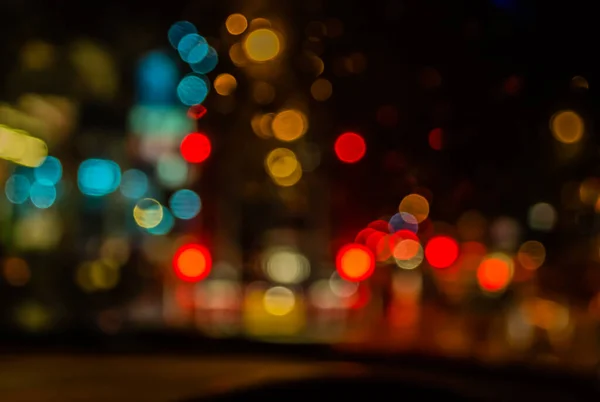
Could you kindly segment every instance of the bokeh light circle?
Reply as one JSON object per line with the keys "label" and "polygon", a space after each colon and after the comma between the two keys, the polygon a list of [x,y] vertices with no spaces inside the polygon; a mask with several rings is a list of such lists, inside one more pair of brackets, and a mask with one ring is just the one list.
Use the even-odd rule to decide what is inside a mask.
{"label": "bokeh light circle", "polygon": [[360,161],[366,153],[366,143],[361,135],[349,132],[343,134],[338,137],[334,145],[335,152],[340,161],[351,164]]}
{"label": "bokeh light circle", "polygon": [[7,198],[11,203],[16,204],[21,204],[28,200],[30,195],[31,184],[29,180],[25,175],[18,174],[14,174],[9,177],[5,184],[5,193]]}
{"label": "bokeh light circle", "polygon": [[417,223],[423,222],[429,215],[429,203],[426,198],[418,194],[410,194],[404,197],[399,206],[399,211],[400,213],[404,212],[410,214],[416,219]]}
{"label": "bokeh light circle", "polygon": [[514,265],[512,259],[506,255],[501,253],[497,253],[485,257],[480,264],[477,270],[477,278],[479,286],[484,290],[490,292],[499,292],[505,289],[512,279],[514,272]]}
{"label": "bokeh light circle", "polygon": [[156,236],[160,236],[168,234],[173,228],[175,224],[175,220],[172,213],[167,208],[162,206],[163,216],[161,220],[158,225],[147,229],[149,233]]}
{"label": "bokeh light circle", "polygon": [[53,185],[57,184],[60,180],[62,176],[62,165],[60,161],[56,158],[51,156],[47,156],[41,165],[34,169],[34,176],[37,182],[46,185]]}
{"label": "bokeh light circle", "polygon": [[202,245],[196,244],[188,244],[179,248],[175,254],[173,260],[173,266],[176,276],[183,281],[188,282],[198,282],[206,278],[210,273],[212,266],[212,257],[210,251]]}
{"label": "bokeh light circle", "polygon": [[208,137],[201,133],[190,133],[181,141],[180,149],[182,157],[189,163],[202,163],[210,156],[212,149],[211,143]]}
{"label": "bokeh light circle", "polygon": [[266,291],[263,298],[263,305],[266,312],[275,316],[284,316],[292,312],[296,304],[296,299],[294,293],[288,288],[281,286],[275,286]]}
{"label": "bokeh light circle", "polygon": [[583,119],[575,112],[571,110],[566,110],[558,112],[552,116],[550,123],[551,130],[555,138],[559,141],[565,144],[572,144],[580,141],[584,134],[585,126]]}
{"label": "bokeh light circle", "polygon": [[30,193],[30,197],[31,201],[37,208],[44,209],[48,208],[53,205],[56,200],[57,194],[56,189],[54,185],[47,185],[36,181],[31,186]]}
{"label": "bokeh light circle", "polygon": [[168,32],[168,38],[171,45],[176,49],[177,49],[181,39],[187,35],[197,33],[197,28],[191,22],[187,21],[178,21],[171,26]]}
{"label": "bokeh light circle", "polygon": [[448,236],[436,236],[429,240],[425,249],[425,256],[428,262],[432,267],[441,269],[450,267],[457,259],[459,254],[459,250],[458,243],[452,238]]}
{"label": "bokeh light circle", "polygon": [[359,244],[347,244],[338,251],[336,258],[336,270],[343,279],[353,282],[359,282],[368,278],[373,274],[375,267],[375,258],[373,252],[366,246]]}
{"label": "bokeh light circle", "polygon": [[169,204],[174,216],[180,219],[187,220],[191,219],[198,215],[201,209],[201,200],[198,194],[188,189],[183,189],[175,192],[171,197],[169,201]]}
{"label": "bokeh light circle", "polygon": [[546,256],[546,251],[544,246],[541,242],[535,241],[527,241],[521,245],[519,249],[517,254],[517,258],[520,264],[525,268],[529,270],[535,270],[542,266],[545,260]]}
{"label": "bokeh light circle", "polygon": [[272,29],[262,28],[249,33],[243,44],[243,48],[248,58],[256,62],[265,62],[274,59],[279,54],[281,47],[279,36]]}
{"label": "bokeh light circle", "polygon": [[209,46],[205,38],[195,33],[193,33],[185,36],[181,39],[177,46],[180,56],[184,61],[191,64],[196,63],[200,63],[208,55],[209,51]]}
{"label": "bokeh light circle", "polygon": [[119,187],[121,180],[121,171],[119,165],[112,161],[100,159],[87,159],[80,164],[78,171],[78,185],[82,193],[89,196],[103,196],[113,192]]}
{"label": "bokeh light circle", "polygon": [[120,185],[120,190],[123,195],[124,196],[130,199],[138,199],[142,197],[148,190],[148,179],[147,175],[143,172],[139,170],[135,169],[130,169],[123,173]]}
{"label": "bokeh light circle", "polygon": [[177,95],[182,103],[188,106],[193,106],[203,102],[208,94],[209,88],[205,79],[197,75],[189,74],[180,81],[177,87]]}
{"label": "bokeh light circle", "polygon": [[225,24],[228,32],[232,35],[239,35],[243,33],[247,29],[248,25],[247,19],[244,15],[237,13],[229,15],[227,19]]}
{"label": "bokeh light circle", "polygon": [[306,133],[308,126],[306,116],[301,112],[294,109],[287,109],[289,110],[284,110],[276,114],[271,124],[271,128],[274,136],[281,141],[289,142],[297,140]]}
{"label": "bokeh light circle", "polygon": [[215,49],[209,46],[208,51],[205,57],[200,61],[195,63],[191,63],[190,66],[194,72],[202,74],[207,74],[213,71],[216,67],[218,63],[218,55]]}
{"label": "bokeh light circle", "polygon": [[141,227],[146,229],[150,229],[155,227],[160,224],[163,218],[163,208],[161,204],[156,200],[151,198],[146,198],[139,201],[135,206],[133,212],[134,219],[137,224]]}
{"label": "bokeh light circle", "polygon": [[416,234],[418,231],[419,226],[416,218],[410,214],[406,212],[400,212],[392,216],[388,224],[388,228],[390,233],[395,233],[403,230],[407,230]]}

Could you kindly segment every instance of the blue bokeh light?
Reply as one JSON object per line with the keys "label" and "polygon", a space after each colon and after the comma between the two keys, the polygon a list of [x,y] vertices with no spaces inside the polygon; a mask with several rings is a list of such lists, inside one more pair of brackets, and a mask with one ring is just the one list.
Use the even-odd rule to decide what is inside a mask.
{"label": "blue bokeh light", "polygon": [[88,159],[81,163],[78,172],[78,185],[82,193],[89,196],[103,196],[113,192],[118,188],[121,180],[121,173],[119,165],[112,161],[100,159]]}
{"label": "blue bokeh light", "polygon": [[205,38],[200,35],[196,34],[189,34],[182,38],[177,47],[180,56],[182,60],[190,64],[195,63],[200,63],[207,55],[209,51],[209,46]]}
{"label": "blue bokeh light", "polygon": [[152,228],[147,229],[150,234],[155,235],[166,235],[171,231],[174,226],[175,222],[173,215],[169,210],[169,209],[163,206],[163,217],[160,223],[156,226]]}
{"label": "blue bokeh light", "polygon": [[416,234],[418,231],[418,222],[416,218],[410,214],[405,212],[404,212],[394,214],[389,222],[389,229],[391,233],[395,233],[401,230],[408,230]]}
{"label": "blue bokeh light", "polygon": [[171,45],[176,49],[177,49],[181,39],[187,35],[197,33],[197,29],[194,24],[188,21],[180,21],[173,24],[170,28],[168,32],[168,39]]}
{"label": "blue bokeh light", "polygon": [[56,200],[57,196],[56,189],[54,185],[47,185],[36,181],[32,185],[30,191],[30,197],[33,204],[38,208],[44,209],[49,207],[53,205]]}
{"label": "blue bokeh light", "polygon": [[143,172],[139,170],[135,169],[131,169],[124,172],[121,179],[120,188],[121,193],[126,197],[132,199],[136,199],[140,198],[145,195],[148,190],[148,179],[147,175]]}
{"label": "blue bokeh light", "polygon": [[218,55],[216,51],[213,47],[209,47],[207,55],[199,62],[195,63],[191,63],[190,65],[193,71],[197,73],[206,74],[214,70],[218,63]]}
{"label": "blue bokeh light", "polygon": [[161,51],[152,51],[142,58],[137,69],[137,87],[138,103],[142,105],[167,105],[172,104],[176,101],[174,93],[178,83],[179,77],[179,72],[175,61],[167,54]]}
{"label": "blue bokeh light", "polygon": [[25,175],[19,174],[14,174],[5,182],[5,193],[7,198],[11,203],[16,204],[22,204],[29,198],[30,194],[31,184],[29,180]]}
{"label": "blue bokeh light", "polygon": [[177,88],[177,93],[179,98],[182,103],[188,106],[196,105],[201,103],[205,100],[209,90],[209,86],[204,78],[204,77],[194,74],[189,74],[181,80]]}
{"label": "blue bokeh light", "polygon": [[56,185],[60,180],[62,176],[62,164],[56,157],[48,156],[41,165],[35,168],[33,172],[36,181],[42,184],[47,185]]}
{"label": "blue bokeh light", "polygon": [[191,219],[198,215],[201,209],[201,200],[197,193],[190,190],[185,189],[179,190],[172,195],[169,201],[170,207],[174,216],[180,219],[187,220]]}

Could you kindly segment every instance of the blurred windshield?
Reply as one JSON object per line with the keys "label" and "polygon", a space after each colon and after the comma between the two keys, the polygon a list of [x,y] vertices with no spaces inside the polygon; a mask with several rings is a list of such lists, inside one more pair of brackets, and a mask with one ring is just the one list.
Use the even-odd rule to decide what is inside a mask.
{"label": "blurred windshield", "polygon": [[60,2],[13,0],[1,2],[0,81],[0,220],[0,323],[3,333],[44,335],[86,330],[109,336],[126,331],[188,329],[208,337],[246,337],[269,341],[318,343],[479,358],[485,361],[510,360],[538,361],[585,368],[598,362],[600,342],[600,157],[595,127],[597,107],[593,14],[569,3],[535,5],[533,1],[505,0],[459,1],[338,1],[310,0],[168,1],[158,6],[142,1]]}

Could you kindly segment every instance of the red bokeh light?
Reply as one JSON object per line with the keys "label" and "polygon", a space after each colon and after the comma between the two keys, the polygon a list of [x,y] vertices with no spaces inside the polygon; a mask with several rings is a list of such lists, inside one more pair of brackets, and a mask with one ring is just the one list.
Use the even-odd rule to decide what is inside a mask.
{"label": "red bokeh light", "polygon": [[388,233],[389,231],[389,225],[387,221],[383,220],[377,220],[368,224],[367,228],[371,228],[377,231]]}
{"label": "red bokeh light", "polygon": [[187,282],[198,282],[206,278],[210,273],[212,266],[212,258],[208,249],[202,245],[194,244],[187,244],[178,249],[173,259],[173,265],[174,271],[178,278]]}
{"label": "red bokeh light", "polygon": [[436,129],[431,130],[429,134],[429,138],[428,139],[430,147],[435,150],[439,151],[442,149],[443,143],[443,133],[442,129],[438,128],[434,128]]}
{"label": "red bokeh light", "polygon": [[195,105],[190,107],[187,114],[189,118],[197,120],[201,119],[207,112],[207,110],[203,105],[199,104],[200,105]]}
{"label": "red bokeh light", "polygon": [[368,247],[358,244],[353,243],[343,246],[338,252],[336,258],[336,268],[338,273],[343,279],[354,282],[362,281],[368,278],[373,274],[375,266],[375,258],[372,252]]}
{"label": "red bokeh light", "polygon": [[446,236],[438,236],[431,239],[427,244],[425,250],[425,257],[430,265],[435,268],[447,268],[453,264],[457,260],[459,253],[459,248],[457,243],[453,238]]}
{"label": "red bokeh light", "polygon": [[416,234],[408,230],[403,229],[389,236],[389,247],[392,255],[396,247],[401,241],[406,240],[412,240],[418,243],[419,239]]}
{"label": "red bokeh light", "polygon": [[199,133],[190,133],[182,141],[180,147],[182,157],[188,162],[193,163],[202,163],[209,157],[212,149],[210,141],[206,135]]}
{"label": "red bokeh light", "polygon": [[361,135],[349,132],[339,136],[335,143],[334,149],[337,156],[343,163],[355,163],[362,159],[366,152],[366,143]]}
{"label": "red bokeh light", "polygon": [[369,236],[376,231],[375,229],[368,227],[359,232],[356,236],[355,239],[355,243],[361,244],[365,244],[366,246],[366,242]]}
{"label": "red bokeh light", "polygon": [[376,255],[377,253],[377,248],[379,243],[386,235],[385,233],[377,231],[373,231],[367,238],[365,243],[366,247],[370,249],[373,254]]}

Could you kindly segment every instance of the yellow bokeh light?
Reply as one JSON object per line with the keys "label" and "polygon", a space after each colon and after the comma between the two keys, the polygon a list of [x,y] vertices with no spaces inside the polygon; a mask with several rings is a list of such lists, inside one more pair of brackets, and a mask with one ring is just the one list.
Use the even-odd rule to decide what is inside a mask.
{"label": "yellow bokeh light", "polygon": [[559,141],[566,144],[572,144],[580,141],[584,133],[585,125],[583,120],[576,112],[569,110],[568,110],[558,112],[551,118],[550,127],[555,138]]}
{"label": "yellow bokeh light", "polygon": [[233,35],[239,35],[243,33],[247,29],[248,25],[247,19],[244,15],[237,13],[230,15],[227,19],[225,24],[228,32]]}
{"label": "yellow bokeh light", "polygon": [[244,49],[247,56],[252,60],[258,62],[265,62],[274,59],[279,54],[281,47],[279,36],[273,30],[265,28],[261,28],[250,33],[246,38],[244,42]]}
{"label": "yellow bokeh light", "polygon": [[414,216],[418,223],[422,222],[428,217],[429,213],[429,202],[422,196],[418,194],[410,194],[404,198],[401,202],[399,206],[399,212],[404,212]]}
{"label": "yellow bokeh light", "polygon": [[289,142],[296,140],[306,133],[308,127],[307,120],[303,113],[297,110],[289,109],[290,110],[285,110],[277,114],[273,119],[272,126],[273,135],[279,140]]}
{"label": "yellow bokeh light", "polygon": [[540,267],[544,263],[546,255],[546,251],[544,245],[537,241],[528,241],[523,243],[519,249],[517,256],[519,263],[525,268],[530,270],[534,270]]}
{"label": "yellow bokeh light", "polygon": [[310,275],[310,264],[307,258],[302,254],[292,249],[275,249],[268,251],[263,259],[263,269],[268,278],[277,283],[286,284],[298,284],[305,280]]}
{"label": "yellow bokeh light", "polygon": [[268,173],[274,178],[283,178],[290,177],[298,169],[299,163],[293,151],[285,148],[276,148],[268,154],[265,162]]}
{"label": "yellow bokeh light", "polygon": [[271,21],[265,18],[255,18],[250,21],[249,26],[250,30],[256,30],[260,28],[269,28],[273,27]]}
{"label": "yellow bokeh light", "polygon": [[109,290],[114,288],[118,284],[120,277],[120,273],[117,264],[109,260],[98,260],[91,263],[89,267],[89,277],[93,287],[98,290]]}
{"label": "yellow bokeh light", "polygon": [[140,227],[148,229],[155,227],[162,221],[164,212],[161,204],[157,201],[150,198],[146,198],[139,201],[134,208],[133,215],[136,222]]}
{"label": "yellow bokeh light", "polygon": [[43,163],[48,154],[48,148],[45,142],[38,138],[32,137],[27,132],[0,125],[0,158],[5,159],[24,166],[31,167],[36,167]]}
{"label": "yellow bokeh light", "polygon": [[323,78],[315,80],[311,87],[311,94],[315,100],[320,101],[324,101],[330,98],[332,94],[332,85],[330,81]]}
{"label": "yellow bokeh light", "polygon": [[296,303],[296,299],[293,292],[285,287],[277,286],[266,291],[264,295],[263,302],[264,309],[270,314],[276,316],[283,316],[292,312]]}
{"label": "yellow bokeh light", "polygon": [[237,86],[237,82],[234,76],[230,74],[225,73],[217,76],[214,81],[214,87],[217,93],[224,96],[230,95],[235,90]]}
{"label": "yellow bokeh light", "polygon": [[272,177],[273,181],[279,186],[284,187],[289,187],[293,186],[299,182],[302,177],[302,166],[298,162],[297,167],[293,173],[289,176],[285,177]]}

